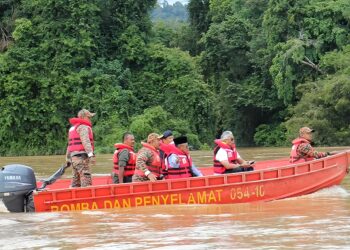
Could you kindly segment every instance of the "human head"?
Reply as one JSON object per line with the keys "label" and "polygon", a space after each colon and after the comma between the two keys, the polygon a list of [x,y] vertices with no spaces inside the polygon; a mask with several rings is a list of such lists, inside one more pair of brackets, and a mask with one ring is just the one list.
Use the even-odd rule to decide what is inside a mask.
{"label": "human head", "polygon": [[135,141],[134,135],[133,134],[129,132],[125,132],[123,135],[123,138],[122,139],[124,144],[125,144],[131,147],[134,147]]}
{"label": "human head", "polygon": [[147,143],[153,146],[157,149],[159,148],[160,144],[160,139],[162,136],[156,133],[152,133],[148,135],[147,139]]}
{"label": "human head", "polygon": [[234,144],[234,137],[232,132],[230,131],[224,131],[221,136],[220,138],[221,140],[222,141],[231,146],[232,145]]}
{"label": "human head", "polygon": [[87,120],[90,120],[91,118],[92,117],[96,114],[94,113],[93,113],[86,109],[81,109],[78,113],[77,117],[83,119]]}
{"label": "human head", "polygon": [[312,134],[314,131],[315,130],[308,127],[303,127],[299,129],[299,137],[303,138],[307,140],[312,141]]}
{"label": "human head", "polygon": [[170,144],[174,141],[174,137],[171,130],[166,130],[163,134],[161,140],[162,138],[162,142],[165,144]]}
{"label": "human head", "polygon": [[175,138],[174,141],[175,144],[177,148],[178,148],[182,151],[186,153],[188,153],[189,152],[188,141],[186,136],[182,136]]}

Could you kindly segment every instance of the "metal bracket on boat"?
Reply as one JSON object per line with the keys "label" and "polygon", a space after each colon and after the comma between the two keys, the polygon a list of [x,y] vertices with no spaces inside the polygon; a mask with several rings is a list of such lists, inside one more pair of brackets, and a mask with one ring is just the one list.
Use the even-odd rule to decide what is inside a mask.
{"label": "metal bracket on boat", "polygon": [[63,175],[66,169],[67,168],[71,166],[71,163],[67,162],[68,163],[63,164],[53,175],[46,179],[42,180],[42,186],[36,190],[40,191],[43,190],[44,190],[46,186],[52,184]]}

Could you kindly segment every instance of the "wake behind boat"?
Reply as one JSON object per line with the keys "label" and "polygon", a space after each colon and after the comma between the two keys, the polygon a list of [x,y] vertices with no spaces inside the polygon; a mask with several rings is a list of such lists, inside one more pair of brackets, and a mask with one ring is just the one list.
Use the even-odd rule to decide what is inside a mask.
{"label": "wake behind boat", "polygon": [[339,185],[349,171],[350,159],[350,151],[345,151],[332,156],[311,161],[295,164],[290,164],[288,159],[282,159],[257,162],[254,171],[220,175],[213,175],[212,168],[200,168],[205,176],[181,179],[165,180],[154,182],[149,182],[118,184],[112,184],[111,176],[94,176],[92,186],[81,188],[70,188],[71,179],[61,179],[41,190],[36,189],[43,183],[36,183],[34,173],[29,167],[22,165],[8,165],[2,168],[0,175],[0,197],[10,212],[32,211],[39,212],[48,212],[121,208],[160,205],[214,204],[227,204],[269,201],[304,195],[335,185]]}

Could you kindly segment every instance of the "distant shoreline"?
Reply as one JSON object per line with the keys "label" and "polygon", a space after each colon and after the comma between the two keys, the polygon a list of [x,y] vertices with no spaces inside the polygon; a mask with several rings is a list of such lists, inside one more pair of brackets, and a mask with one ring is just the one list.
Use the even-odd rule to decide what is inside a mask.
{"label": "distant shoreline", "polygon": [[162,3],[165,1],[169,2],[167,3],[171,5],[172,5],[177,2],[181,2],[183,4],[188,4],[189,0],[157,0],[157,2],[161,4]]}

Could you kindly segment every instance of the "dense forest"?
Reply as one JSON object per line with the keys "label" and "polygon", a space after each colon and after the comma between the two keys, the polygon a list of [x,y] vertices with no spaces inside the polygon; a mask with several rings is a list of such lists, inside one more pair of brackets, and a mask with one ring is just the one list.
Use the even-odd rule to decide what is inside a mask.
{"label": "dense forest", "polygon": [[97,113],[93,120],[97,148],[98,152],[112,152],[114,143],[120,141],[123,132],[132,131],[136,136],[137,141],[143,140],[148,133],[172,129],[177,134],[187,134],[194,148],[207,148],[223,130],[232,130],[239,145],[288,146],[300,126],[312,126],[316,131],[315,142],[321,145],[350,145],[350,0],[190,0],[188,4],[188,22],[151,21],[151,12],[157,7],[156,0],[1,0],[0,8],[0,155],[61,154],[65,152],[67,141],[68,119],[75,116],[82,107]]}

